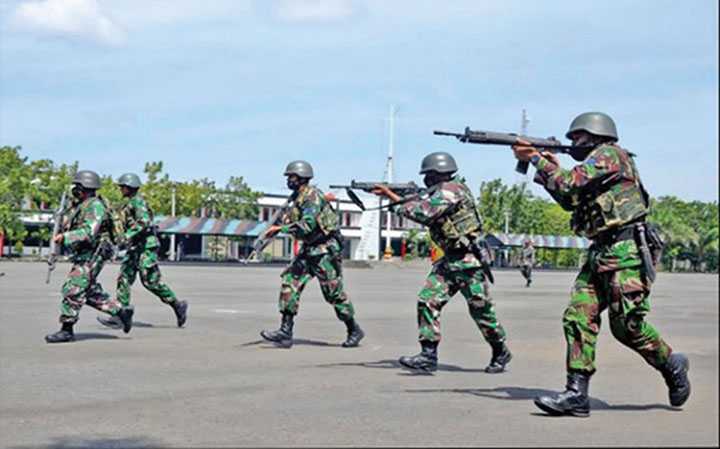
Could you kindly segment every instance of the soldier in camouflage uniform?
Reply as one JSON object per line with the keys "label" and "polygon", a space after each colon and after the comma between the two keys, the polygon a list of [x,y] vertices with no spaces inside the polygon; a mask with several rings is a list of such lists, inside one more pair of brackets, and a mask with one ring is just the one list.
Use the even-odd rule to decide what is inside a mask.
{"label": "soldier in camouflage uniform", "polygon": [[96,191],[100,186],[100,177],[94,172],[85,170],[77,173],[73,180],[74,186],[72,192],[75,199],[63,232],[52,237],[56,243],[68,247],[71,251],[72,267],[62,288],[63,298],[60,309],[61,330],[45,337],[48,343],[70,342],[74,340],[73,326],[77,322],[82,305],[86,303],[96,309],[118,318],[125,333],[131,330],[133,309],[124,307],[111,299],[96,280],[105,262],[112,257],[112,245],[114,237],[114,229],[108,206],[102,198],[96,195]]}
{"label": "soldier in camouflage uniform", "polygon": [[[158,264],[159,240],[156,234],[153,219],[153,214],[146,201],[138,191],[141,186],[140,178],[131,172],[121,176],[117,183],[126,201],[118,214],[118,219],[121,224],[120,231],[122,235],[119,245],[126,247],[126,253],[122,260],[119,274],[117,280],[117,299],[124,306],[130,306],[131,287],[139,272],[141,281],[144,287],[154,294],[164,303],[170,306],[174,311],[178,327],[182,327],[186,321],[188,305],[186,301],[177,299],[175,293],[161,279],[161,274]],[[109,327],[118,327],[117,321],[112,318],[98,317],[98,321]]]}
{"label": "soldier in camouflage uniform", "polygon": [[526,287],[530,287],[532,280],[532,269],[535,263],[535,252],[534,247],[531,240],[527,239],[524,243],[521,253],[521,273],[526,280]]}
{"label": "soldier in camouflage uniform", "polygon": [[356,347],[365,335],[354,318],[354,307],[344,290],[342,271],[342,237],[340,233],[337,214],[323,194],[318,188],[309,184],[309,180],[314,176],[311,165],[304,161],[293,161],[287,167],[284,173],[287,178],[287,187],[293,191],[291,196],[289,209],[282,218],[283,224],[272,224],[265,233],[265,237],[271,237],[280,232],[291,235],[303,243],[299,253],[282,273],[282,284],[279,297],[279,310],[282,316],[280,328],[276,331],[262,330],[261,337],[281,347],[291,348],[294,322],[294,317],[297,313],[301,294],[308,281],[313,277],[317,277],[325,300],[332,305],[338,318],[345,323],[347,330],[347,339],[342,343],[342,347]]}
{"label": "soldier in camouflage uniform", "polygon": [[403,356],[398,360],[402,365],[414,369],[433,371],[437,369],[437,348],[441,339],[440,324],[440,312],[450,298],[460,291],[466,299],[470,315],[492,349],[492,357],[485,371],[489,373],[498,373],[504,371],[512,356],[506,344],[506,333],[497,319],[488,288],[489,270],[486,248],[482,249],[481,222],[472,193],[461,177],[453,175],[458,170],[455,161],[449,153],[438,152],[427,155],[422,161],[420,174],[425,175],[424,181],[428,189],[425,195],[418,197],[402,198],[384,185],[377,185],[374,193],[385,196],[398,205],[394,206],[395,212],[428,227],[431,238],[444,251],[444,256],[435,262],[419,295],[417,314],[421,352],[414,356]]}
{"label": "soldier in camouflage uniform", "polygon": [[547,152],[541,153],[524,143],[513,148],[518,159],[531,162],[537,169],[536,179],[564,209],[572,212],[571,225],[576,233],[592,240],[587,259],[573,285],[570,303],[562,318],[567,345],[566,361],[567,377],[566,390],[558,394],[538,397],[534,402],[538,407],[552,415],[588,416],[590,411],[588,393],[589,379],[595,371],[595,350],[601,322],[600,313],[608,308],[611,330],[616,339],[639,354],[649,364],[661,373],[669,390],[669,400],[672,406],[681,406],[690,396],[690,385],[687,375],[689,361],[683,354],[675,353],[659,333],[645,318],[650,309],[649,295],[662,242],[654,229],[645,223],[650,200],[641,182],[631,153],[620,147],[614,121],[604,113],[591,112],[579,115],[571,124],[566,136],[573,142],[572,158],[582,163],[569,170],[561,168],[558,158]]}

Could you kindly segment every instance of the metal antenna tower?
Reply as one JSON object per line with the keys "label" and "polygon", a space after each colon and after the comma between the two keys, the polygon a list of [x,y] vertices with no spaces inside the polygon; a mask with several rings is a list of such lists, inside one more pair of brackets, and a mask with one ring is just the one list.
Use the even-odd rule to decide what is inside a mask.
{"label": "metal antenna tower", "polygon": [[[389,140],[388,155],[385,169],[384,178],[387,183],[393,183],[394,173],[393,159],[394,155],[394,125],[396,109],[394,104],[390,106],[389,127]],[[387,221],[386,226],[386,238],[384,256],[385,259],[389,259],[393,256],[390,233],[392,228],[392,213],[387,209],[386,214]]]}

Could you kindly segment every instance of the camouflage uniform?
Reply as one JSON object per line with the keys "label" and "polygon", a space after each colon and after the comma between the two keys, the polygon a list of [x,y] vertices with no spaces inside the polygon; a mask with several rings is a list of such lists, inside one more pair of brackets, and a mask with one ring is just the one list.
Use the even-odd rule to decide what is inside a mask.
{"label": "camouflage uniform", "polygon": [[527,286],[529,286],[532,280],[532,269],[534,265],[535,261],[535,251],[533,245],[527,245],[522,248],[521,255],[521,272],[523,276],[527,282]]}
{"label": "camouflage uniform", "polygon": [[98,310],[114,316],[120,311],[121,306],[118,302],[110,300],[110,296],[104,291],[100,283],[96,281],[105,263],[112,255],[111,236],[113,231],[111,218],[105,201],[99,197],[91,197],[73,206],[67,224],[68,231],[64,232],[63,244],[72,251],[71,260],[73,265],[62,287],[63,299],[61,305],[60,323],[73,324],[77,321],[81,307],[85,303]]}
{"label": "camouflage uniform", "polygon": [[282,283],[279,299],[279,309],[282,314],[293,316],[297,314],[301,294],[308,281],[314,276],[318,278],[321,290],[326,301],[333,306],[338,319],[346,322],[354,318],[354,307],[344,290],[342,271],[342,246],[337,215],[323,194],[318,188],[306,184],[299,189],[287,214],[286,223],[282,227],[281,232],[289,234],[302,242],[301,250],[282,274]]}
{"label": "camouflage uniform", "polygon": [[145,199],[139,194],[134,194],[119,211],[119,218],[122,224],[123,231],[123,240],[127,246],[127,251],[121,262],[121,266],[117,281],[117,298],[125,307],[130,304],[131,288],[139,271],[141,281],[144,287],[157,296],[162,302],[172,306],[177,300],[175,293],[161,280],[161,274],[158,264],[159,240],[154,232],[153,215]]}
{"label": "camouflage uniform", "polygon": [[441,341],[440,320],[441,309],[459,290],[466,299],[470,315],[488,343],[500,343],[506,340],[506,332],[497,319],[488,289],[489,284],[482,267],[481,261],[470,251],[468,238],[478,238],[481,230],[480,221],[472,194],[461,177],[455,176],[451,180],[432,187],[429,197],[407,201],[395,209],[397,213],[428,227],[432,240],[438,244],[445,254],[435,262],[418,296],[417,313],[420,342],[437,342]]}
{"label": "camouflage uniform", "polygon": [[579,372],[591,375],[595,370],[595,349],[601,321],[600,313],[608,308],[612,333],[621,343],[640,354],[649,364],[660,370],[668,360],[672,350],[645,318],[650,309],[649,295],[651,286],[636,241],[635,223],[643,223],[648,212],[649,202],[633,160],[628,152],[615,144],[604,143],[593,149],[583,163],[570,170],[563,169],[542,157],[534,156],[531,160],[538,170],[535,178],[565,209],[573,212],[571,224],[576,233],[593,240],[585,263],[576,279],[572,290],[570,303],[563,316],[563,324],[567,347],[566,361],[568,372]]}

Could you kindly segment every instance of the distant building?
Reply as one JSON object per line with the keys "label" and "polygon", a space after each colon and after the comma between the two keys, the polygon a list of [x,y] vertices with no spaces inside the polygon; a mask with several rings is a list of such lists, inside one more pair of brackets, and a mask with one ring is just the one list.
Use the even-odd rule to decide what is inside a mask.
{"label": "distant building", "polygon": [[[203,217],[184,217],[156,216],[155,221],[159,230],[161,246],[161,258],[166,259],[171,256],[171,236],[175,235],[175,254],[177,260],[234,260],[247,256],[251,250],[252,242],[266,229],[273,214],[285,203],[287,196],[280,194],[266,194],[258,199],[259,220],[227,220]],[[386,228],[388,214],[384,209],[381,213],[369,211],[365,213],[349,199],[331,200],[339,215],[341,233],[344,238],[343,257],[347,259],[367,258],[368,252],[373,259],[384,253],[386,238],[389,233],[394,256],[400,254],[403,236],[411,229],[423,230],[421,225],[394,214],[390,214],[392,220],[390,232]],[[533,236],[522,234],[493,234],[489,239],[494,248],[521,246],[526,237],[533,239],[536,248],[587,248],[589,242],[583,238],[571,236]],[[37,231],[52,226],[52,212],[31,212],[23,214],[22,219],[28,231],[28,236],[24,241],[23,255],[47,255],[47,241],[43,245],[37,237]],[[288,235],[280,234],[266,249],[263,257],[267,259],[285,260],[290,259],[298,248],[298,244]],[[11,251],[11,242],[5,242],[2,255],[8,255]],[[367,248],[368,244],[377,247]]]}

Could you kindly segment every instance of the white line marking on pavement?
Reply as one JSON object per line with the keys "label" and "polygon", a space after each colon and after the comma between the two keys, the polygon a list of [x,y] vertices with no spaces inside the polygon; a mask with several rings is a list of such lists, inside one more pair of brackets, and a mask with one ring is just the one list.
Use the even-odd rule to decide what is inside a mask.
{"label": "white line marking on pavement", "polygon": [[232,309],[213,309],[213,312],[219,313],[236,314],[247,314],[254,313],[251,311],[247,311]]}

